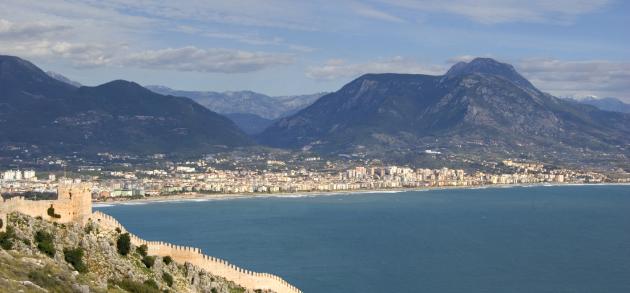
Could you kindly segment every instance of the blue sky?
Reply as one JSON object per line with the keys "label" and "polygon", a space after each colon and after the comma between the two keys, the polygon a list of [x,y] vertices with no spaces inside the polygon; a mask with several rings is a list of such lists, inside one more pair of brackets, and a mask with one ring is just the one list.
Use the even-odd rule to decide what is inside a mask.
{"label": "blue sky", "polygon": [[614,96],[630,102],[630,5],[628,1],[601,0],[583,1],[576,0],[532,1],[502,0],[380,0],[292,1],[288,0],[174,1],[117,0],[105,1],[52,0],[48,1],[0,1],[0,54],[16,55],[30,60],[46,70],[52,70],[87,85],[95,85],[115,79],[128,79],[144,85],[155,84],[190,90],[252,90],[272,95],[300,94],[335,90],[363,73],[388,72],[442,74],[455,62],[478,56],[490,57],[512,64],[542,90],[561,96]]}

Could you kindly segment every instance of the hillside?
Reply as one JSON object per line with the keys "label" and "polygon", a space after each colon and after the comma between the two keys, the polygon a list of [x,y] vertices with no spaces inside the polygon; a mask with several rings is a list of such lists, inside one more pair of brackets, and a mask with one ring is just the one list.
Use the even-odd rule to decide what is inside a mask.
{"label": "hillside", "polygon": [[246,133],[250,135],[254,135],[260,133],[273,123],[273,120],[267,119],[254,114],[242,113],[229,113],[224,115],[234,122],[238,127]]}
{"label": "hillside", "polygon": [[55,153],[91,153],[103,151],[137,153],[160,153],[183,152],[200,153],[209,152],[218,147],[225,146],[233,147],[251,145],[252,141],[228,119],[207,109],[187,98],[160,95],[150,91],[133,82],[118,80],[94,87],[76,87],[53,78],[28,61],[13,56],[0,56],[0,149],[26,148],[32,152]]}
{"label": "hillside", "polygon": [[616,98],[608,97],[601,98],[591,97],[586,97],[581,99],[567,98],[567,99],[575,101],[582,104],[592,105],[602,110],[626,113],[630,113],[630,104],[624,102]]}
{"label": "hillside", "polygon": [[280,96],[274,97],[250,91],[213,92],[211,91],[188,91],[176,90],[162,86],[147,86],[147,88],[157,93],[168,95],[187,97],[192,99],[211,110],[223,114],[253,114],[269,120],[273,120],[293,114],[311,104],[325,93],[320,93],[307,95],[285,96]]}
{"label": "hillside", "polygon": [[292,116],[279,120],[258,136],[261,143],[277,147],[306,148],[330,153],[357,152],[386,156],[421,153],[426,149],[436,149],[448,154],[464,155],[470,158],[526,156],[535,160],[585,161],[603,158],[626,161],[630,151],[630,115],[602,111],[593,107],[559,99],[538,90],[510,65],[486,58],[478,58],[468,63],[457,63],[443,76],[411,74],[366,74],[349,83],[336,92],[329,94]]}
{"label": "hillside", "polygon": [[89,224],[84,228],[76,224],[55,224],[16,213],[9,216],[8,233],[0,232],[0,287],[2,292],[173,292],[218,292],[225,293],[250,292],[217,276],[212,275],[190,264],[177,264],[161,257],[143,257],[141,249],[133,246],[126,256],[121,255],[117,247],[119,233],[102,229],[96,224]]}

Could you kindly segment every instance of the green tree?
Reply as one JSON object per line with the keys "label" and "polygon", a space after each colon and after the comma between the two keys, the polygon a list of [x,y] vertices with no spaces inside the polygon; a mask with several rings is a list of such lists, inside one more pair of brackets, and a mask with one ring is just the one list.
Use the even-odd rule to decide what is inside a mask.
{"label": "green tree", "polygon": [[162,278],[169,287],[172,287],[173,283],[173,276],[166,272],[163,272],[162,277]]}
{"label": "green tree", "polygon": [[64,254],[64,259],[74,267],[78,272],[83,273],[87,272],[87,267],[83,261],[84,251],[81,247],[79,247],[72,249],[66,248],[63,250]]}
{"label": "green tree", "polygon": [[144,245],[141,245],[136,248],[136,252],[142,256],[142,257],[146,257],[147,256],[148,248],[146,244],[142,244]]}
{"label": "green tree", "polygon": [[144,256],[142,260],[143,264],[148,268],[151,268],[155,263],[156,256]]}
{"label": "green tree", "polygon": [[117,249],[118,253],[124,256],[128,255],[130,251],[131,246],[129,233],[120,234],[117,240]]}
{"label": "green tree", "polygon": [[9,250],[13,248],[13,242],[15,238],[15,233],[12,227],[7,227],[7,228],[6,232],[0,232],[0,247],[1,247],[6,250]]}
{"label": "green tree", "polygon": [[45,231],[39,230],[41,231],[37,231],[35,237],[35,241],[39,250],[50,257],[54,257],[56,253],[56,251],[54,245],[54,236],[50,233]]}

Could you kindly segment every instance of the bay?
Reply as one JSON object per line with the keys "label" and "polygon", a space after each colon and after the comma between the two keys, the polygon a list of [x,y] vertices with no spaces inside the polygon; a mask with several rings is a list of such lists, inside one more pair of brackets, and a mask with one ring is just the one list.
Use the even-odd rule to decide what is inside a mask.
{"label": "bay", "polygon": [[115,217],[130,231],[147,240],[159,240],[201,248],[203,252],[251,270],[276,274],[306,292],[585,292],[630,292],[630,185],[599,185],[595,186],[553,186],[471,189],[459,189],[278,198],[274,197],[201,201],[188,201],[104,206],[95,208]]}

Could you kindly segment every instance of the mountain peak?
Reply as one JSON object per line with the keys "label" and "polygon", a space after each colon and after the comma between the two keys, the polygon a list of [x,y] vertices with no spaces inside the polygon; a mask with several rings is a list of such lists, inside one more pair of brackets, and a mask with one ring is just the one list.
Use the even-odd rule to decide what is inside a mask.
{"label": "mountain peak", "polygon": [[503,63],[491,58],[485,58],[479,57],[467,62],[459,62],[453,65],[448,71],[445,76],[448,77],[452,77],[470,74],[483,74],[499,76],[504,78],[520,86],[532,88],[534,87],[531,83],[519,74],[511,64]]}
{"label": "mountain peak", "polygon": [[151,91],[142,86],[136,83],[131,81],[124,80],[118,79],[120,80],[114,80],[100,85],[94,88],[99,89],[105,89],[114,91],[135,92],[149,92]]}

